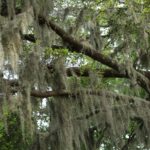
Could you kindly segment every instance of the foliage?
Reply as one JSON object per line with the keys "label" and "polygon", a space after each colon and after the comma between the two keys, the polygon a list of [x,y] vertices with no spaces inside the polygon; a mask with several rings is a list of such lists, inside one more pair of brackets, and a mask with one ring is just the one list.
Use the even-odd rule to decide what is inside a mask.
{"label": "foliage", "polygon": [[6,120],[5,123],[2,119],[0,122],[0,146],[1,150],[25,150],[29,149],[29,147],[31,143],[31,139],[29,137],[27,138],[23,138],[22,133],[20,121],[20,119],[18,115],[19,114],[13,113],[8,113],[8,114],[4,116]]}

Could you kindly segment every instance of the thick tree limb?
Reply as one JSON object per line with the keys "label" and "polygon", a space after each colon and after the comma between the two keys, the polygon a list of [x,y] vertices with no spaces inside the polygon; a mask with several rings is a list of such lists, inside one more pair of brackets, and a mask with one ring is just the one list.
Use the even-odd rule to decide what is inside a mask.
{"label": "thick tree limb", "polygon": [[40,92],[42,91],[32,91],[31,94],[31,96],[41,98],[46,98],[51,97],[55,96],[53,97],[58,96],[69,96],[69,93],[64,91],[60,92],[52,91]]}
{"label": "thick tree limb", "polygon": [[67,68],[66,71],[68,76],[73,76],[75,74],[77,76],[82,76],[86,77],[90,75],[91,72],[95,72],[97,74],[101,76],[99,77],[108,78],[114,78],[112,77],[119,78],[127,78],[127,76],[126,76],[122,73],[118,73],[117,71],[110,69],[101,70],[97,69],[96,70],[92,70],[88,68],[85,68],[83,69],[79,67],[69,67],[71,68]]}
{"label": "thick tree limb", "polygon": [[80,95],[82,93],[91,95],[104,96],[106,97],[104,98],[113,98],[117,100],[117,101],[121,100],[125,100],[124,99],[128,101],[130,103],[135,103],[136,101],[138,102],[142,102],[150,106],[150,102],[138,97],[129,96],[121,94],[119,94],[105,90],[95,90],[88,89],[84,90],[80,90],[75,92],[75,93],[67,91],[59,91],[61,92],[54,91],[44,91],[42,92],[37,90],[31,91],[31,96],[36,97],[43,98],[62,96],[74,96],[72,97]]}
{"label": "thick tree limb", "polygon": [[[122,73],[120,73],[114,70],[106,69],[108,70],[104,70],[103,73],[103,77],[116,77],[127,78],[127,75],[126,75]],[[77,74],[75,75],[82,76],[88,76],[89,74],[88,72],[90,71],[86,69],[84,72],[82,71],[83,74],[81,74],[80,68],[76,67],[72,68],[68,68],[67,71],[68,76],[71,76],[71,70],[72,70]],[[25,34],[23,35],[22,36],[23,40],[27,40],[31,42],[36,42],[36,38],[35,38],[34,34]],[[150,72],[148,71],[146,71],[136,70],[141,73],[145,76],[150,79]],[[52,45],[52,48],[55,48],[53,49],[58,48],[56,49],[60,48],[60,49],[64,48],[64,47],[56,45]]]}
{"label": "thick tree limb", "polygon": [[[119,73],[116,71],[111,69],[99,70],[100,69],[93,70],[89,68],[72,67],[71,67],[67,68],[66,67],[66,72],[68,77],[75,75],[78,76],[88,77],[89,76],[91,72],[95,72],[95,73],[100,75],[100,77],[104,77],[105,78],[109,77],[112,78],[110,77],[123,78],[127,78],[127,76],[123,75],[125,74]],[[53,69],[51,65],[47,65],[48,69],[53,71]]]}
{"label": "thick tree limb", "polygon": [[[45,24],[53,30],[66,42],[68,43],[71,49],[69,50],[72,51],[76,51],[76,52],[84,54],[101,63],[107,66],[112,68],[117,71],[121,72],[126,76],[130,78],[132,78],[133,74],[131,76],[131,70],[128,70],[124,65],[123,67],[117,63],[117,62],[102,54],[89,46],[85,45],[76,39],[71,36],[61,28],[50,20],[48,20],[43,17],[39,16],[39,23],[41,26]],[[148,78],[141,74],[142,73],[137,72],[133,69],[132,71],[134,71],[134,75],[136,76],[137,83],[142,87],[150,94],[150,82]]]}
{"label": "thick tree limb", "polygon": [[[88,76],[89,75],[89,71],[90,70],[86,69],[83,71],[82,72],[79,68],[75,67],[71,67],[73,68],[68,68],[67,71],[68,76],[71,76],[72,74],[72,70],[76,75],[81,76]],[[106,70],[105,72],[104,70],[103,76],[106,77],[125,77],[125,75],[123,74],[118,73],[114,70]],[[27,40],[31,42],[36,42],[36,39],[33,34],[24,34],[23,37],[24,40]],[[52,48],[62,48],[62,47],[55,45],[53,45]],[[50,69],[50,66],[49,67]]]}
{"label": "thick tree limb", "polygon": [[[110,69],[106,70],[105,69],[103,77],[126,77],[124,78],[128,77],[124,74],[122,74],[114,70],[108,70]],[[27,40],[31,42],[36,42],[36,38],[35,38],[34,34],[25,34],[23,35],[22,36],[23,40]],[[81,76],[79,75],[81,75],[80,71],[78,67],[74,67],[74,68],[67,69],[68,74],[69,76],[71,75],[70,71],[72,71],[69,69],[73,69],[74,72],[78,74],[77,75]],[[145,76],[150,79],[150,72],[148,71],[146,71],[138,70],[137,69],[135,70],[141,73]],[[56,49],[55,48],[59,49],[60,47],[60,49],[64,48],[63,46],[53,45],[52,44],[52,48]],[[86,76],[88,75],[87,71],[88,73],[87,69],[84,74],[83,72],[83,77],[85,73],[85,77]]]}
{"label": "thick tree limb", "polygon": [[100,53],[94,49],[86,45],[85,45],[71,36],[61,28],[57,25],[53,23],[53,22],[49,20],[49,21],[42,17],[39,17],[39,24],[42,25],[46,23],[48,27],[52,28],[65,42],[69,43],[70,49],[70,51],[76,51],[76,52],[84,54],[102,63],[103,64],[104,64],[118,71],[119,71],[119,67],[117,63],[118,62],[116,62],[111,59]]}
{"label": "thick tree limb", "polygon": [[[75,75],[79,77],[87,77],[89,76],[91,71],[93,72],[93,71],[87,68],[83,69],[82,69],[79,67],[69,67],[71,68],[67,68],[66,71],[68,77],[74,76]],[[104,70],[94,70],[95,72],[96,73],[100,75],[100,77],[107,78],[127,78],[127,77],[123,75],[125,74],[121,74],[114,70],[108,69]],[[12,87],[16,87],[20,86],[19,83],[18,79],[11,80],[7,79],[3,79],[4,83]],[[53,70],[52,66],[50,65],[47,66],[49,70]],[[1,79],[3,78],[3,74],[1,78]]]}
{"label": "thick tree limb", "polygon": [[[54,30],[65,42],[69,43],[70,47],[69,51],[75,51],[79,53],[82,53],[102,63],[116,70],[116,72],[114,71],[109,71],[103,76],[108,76],[108,77],[112,75],[113,77],[113,74],[120,77],[124,77],[129,78],[130,74],[127,69],[122,67],[117,64],[117,62],[113,61],[109,58],[98,52],[94,49],[83,44],[79,41],[72,37],[62,29],[51,21],[49,21],[45,19],[40,17],[39,22],[41,25],[46,23],[46,24]],[[149,73],[143,73],[143,76],[142,74],[135,71],[134,73],[137,79],[136,79],[139,85],[143,88],[150,94],[150,83],[149,79],[150,79]],[[32,35],[24,35],[24,39],[29,40],[33,42],[35,42],[36,38]],[[77,69],[73,69],[78,73],[76,74],[80,74],[80,73]],[[85,71],[85,75],[89,74],[87,73],[89,72]],[[124,68],[121,70],[123,70],[121,73],[120,68]],[[68,75],[69,74],[72,72],[68,71]]]}

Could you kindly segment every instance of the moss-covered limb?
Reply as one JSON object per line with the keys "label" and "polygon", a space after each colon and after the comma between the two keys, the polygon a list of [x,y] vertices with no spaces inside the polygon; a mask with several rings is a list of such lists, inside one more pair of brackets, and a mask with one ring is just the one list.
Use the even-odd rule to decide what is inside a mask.
{"label": "moss-covered limb", "polygon": [[[104,72],[100,74],[104,77],[114,77],[125,78],[129,78],[129,77],[128,73],[129,74],[127,70],[123,72],[118,71],[120,70],[114,71],[116,70],[116,67],[113,66],[115,65],[111,65],[111,60],[104,58],[106,56],[104,56],[96,51],[97,50],[92,51],[94,50],[90,49],[90,47],[86,48],[86,47],[81,47],[84,46],[83,44],[78,41],[75,40],[71,37],[74,42],[73,41],[73,45],[76,45],[77,43],[77,49],[79,48],[83,54],[85,54],[89,56],[90,52],[92,54],[91,57],[96,60],[95,57],[96,56],[100,62],[105,64],[111,67],[115,70],[110,70],[110,69],[103,71]],[[140,71],[140,73],[136,72],[134,72],[135,76],[137,77],[137,81],[139,85],[149,93],[150,93],[150,86],[149,88],[150,83],[149,82],[150,76],[148,72],[144,72]],[[81,73],[79,68],[68,68],[67,71],[67,75],[70,76],[71,76],[73,70],[76,74],[76,75],[81,76],[87,76],[89,75],[89,71],[86,69]],[[30,41],[35,41],[35,39],[33,35],[25,35],[26,39],[30,39]],[[85,50],[83,52],[82,48]],[[49,65],[48,68],[51,68]],[[102,61],[105,60],[105,62]],[[79,50],[78,52],[80,52]],[[125,72],[127,73],[124,73]]]}
{"label": "moss-covered limb", "polygon": [[[81,77],[87,77],[89,76],[91,71],[92,71],[91,69],[87,68],[84,69],[79,67],[71,67],[66,69],[66,73],[68,77],[75,75]],[[93,70],[96,73],[100,75],[100,77],[107,78],[129,78],[128,76],[111,69],[107,69],[105,70]],[[18,88],[19,84],[19,83],[17,79],[13,80],[4,79],[4,81],[7,85],[15,87],[17,86]],[[140,82],[139,83],[141,86],[142,87],[146,88],[147,84],[146,86],[145,82],[142,82],[143,78],[141,81],[141,78],[136,79]],[[53,69],[51,65],[46,66],[48,67],[48,69],[53,71]],[[149,75],[148,72],[147,75]]]}
{"label": "moss-covered limb", "polygon": [[[75,75],[81,77],[79,76],[83,76],[85,77],[90,75],[90,72],[94,72],[101,75],[100,76],[100,77],[109,78],[109,77],[112,78],[128,78],[128,76],[124,75],[126,74],[120,73],[112,69],[105,69],[101,70],[97,69],[93,70],[95,69],[92,70],[91,68],[85,67],[86,68],[82,67],[68,67],[70,68],[66,68],[66,70],[67,76],[71,76]],[[47,65],[48,69],[53,71],[53,68],[51,64]]]}
{"label": "moss-covered limb", "polygon": [[[71,49],[69,50],[73,51],[77,51],[76,52],[84,54],[101,63],[111,68],[112,68],[117,71],[121,72],[126,76],[132,76],[130,72],[131,70],[124,66],[125,67],[123,67],[117,63],[117,62],[102,54],[96,50],[90,47],[91,46],[84,45],[84,44],[73,37],[66,32],[60,27],[53,22],[54,21],[48,20],[40,16],[39,19],[39,24],[41,25],[45,24],[53,30],[66,42],[70,45]],[[136,79],[138,83],[141,87],[145,89],[146,92],[150,94],[150,83],[149,79],[140,73],[136,71],[133,68],[132,71],[134,70],[134,76],[136,76]],[[122,68],[124,69],[121,69]]]}
{"label": "moss-covered limb", "polygon": [[67,91],[55,92],[57,91],[43,91],[43,92],[36,90],[31,91],[31,96],[35,97],[44,98],[52,97],[63,96],[69,96],[74,97],[80,95],[82,93],[90,95],[102,96],[106,95],[104,96],[108,98],[113,98],[117,100],[115,101],[123,101],[121,100],[125,99],[125,102],[130,103],[135,103],[136,101],[146,103],[144,104],[150,105],[150,102],[149,102],[144,99],[138,97],[128,96],[127,95],[119,94],[112,92],[104,90],[94,90],[89,89],[85,90],[80,90],[75,92],[75,93]]}
{"label": "moss-covered limb", "polygon": [[[126,78],[128,77],[123,74],[119,73],[116,71],[111,69],[101,70],[92,70],[88,68],[72,67],[68,68],[66,68],[66,72],[68,77],[75,75],[81,77],[88,77],[91,71],[96,71],[94,72],[100,74],[100,77],[107,78]],[[4,79],[4,82],[9,85],[12,86],[19,86],[19,84],[18,79],[11,80],[7,79]],[[47,65],[47,68],[52,71],[51,72],[52,74],[53,69],[51,65]]]}
{"label": "moss-covered limb", "polygon": [[[66,69],[66,73],[68,77],[75,75],[81,77],[87,77],[91,74],[90,73],[92,70],[88,68],[82,69],[84,68],[75,67],[71,67]],[[129,78],[126,74],[126,76],[123,74],[117,72],[117,71],[109,69],[107,69],[102,71],[100,70],[93,70],[99,75],[101,76],[99,77],[108,78]],[[17,90],[19,86],[20,86],[18,81],[17,79],[13,80],[11,80],[5,79],[4,82],[6,84],[12,87],[13,87],[13,94],[14,93],[15,93],[19,90]],[[42,97],[47,96],[45,97],[54,96],[58,94],[52,92],[51,95],[48,91],[48,93],[35,92],[37,93],[33,93],[36,95],[40,97]],[[146,82],[143,82],[143,80],[146,80],[140,76],[140,79],[138,76],[137,80],[139,83],[139,85],[145,89],[148,89]],[[47,67],[52,70],[51,66],[49,64]],[[65,94],[63,93],[61,94],[63,95]],[[17,87],[17,89],[15,88],[14,87]],[[60,94],[62,93],[58,93]]]}
{"label": "moss-covered limb", "polygon": [[46,98],[51,97],[55,96],[53,97],[58,96],[69,96],[69,93],[64,91],[65,92],[48,91],[44,92],[38,91],[31,91],[31,96],[32,96],[40,98]]}
{"label": "moss-covered limb", "polygon": [[75,52],[84,54],[92,58],[97,61],[110,67],[116,69],[114,70],[119,70],[119,67],[117,63],[108,57],[102,54],[89,46],[86,45],[76,39],[70,35],[57,25],[50,20],[46,20],[45,18],[41,17],[39,17],[39,23],[40,25],[45,24],[47,24],[48,27],[52,28],[56,33],[57,34],[66,42],[69,44],[70,50],[71,51],[75,51]]}
{"label": "moss-covered limb", "polygon": [[117,71],[111,69],[99,70],[100,69],[93,70],[89,69],[89,68],[72,67],[66,69],[67,73],[68,76],[72,76],[74,74],[78,76],[89,76],[89,75],[91,71],[93,72],[93,71],[98,74],[100,74],[101,77],[107,78],[111,77],[109,78],[128,78],[125,74],[117,72]]}
{"label": "moss-covered limb", "polygon": [[[75,75],[82,76],[87,76],[89,75],[89,71],[91,71],[86,69],[84,71],[83,70],[81,74],[80,68],[74,67],[71,68],[68,68],[67,71],[68,76],[70,76],[73,74],[70,72],[74,71],[73,72],[77,74]],[[112,70],[106,70],[102,72],[104,78],[105,77],[123,77],[121,78],[126,77],[126,75],[121,73],[116,72],[118,71]],[[34,34],[26,34],[22,35],[22,38],[25,40],[27,40],[31,42],[36,42],[36,37],[35,39]],[[61,46],[53,45],[52,44],[52,48],[57,48],[58,50],[58,48],[62,49],[62,48]],[[49,64],[48,68],[51,68]]]}
{"label": "moss-covered limb", "polygon": [[[108,70],[104,70],[103,73],[103,77],[121,77],[125,78],[124,77],[126,78],[128,76],[122,73],[120,73],[114,70],[106,69]],[[23,34],[22,36],[23,40],[27,40],[31,42],[36,42],[36,36],[35,38],[34,34]],[[139,72],[149,79],[150,79],[150,73],[149,71],[145,71],[136,69],[137,72]],[[73,69],[73,72],[74,70],[76,74],[80,76],[80,68],[79,68],[75,67],[77,68],[71,68],[72,69]],[[52,45],[52,48],[56,49],[54,48],[60,49],[58,48],[62,49],[65,47],[57,45]],[[67,70],[70,77],[71,73],[70,71],[71,71],[69,67]],[[88,72],[86,68],[85,72],[85,76],[89,75],[88,74],[87,72]],[[115,48],[118,50],[120,47]],[[83,75],[84,77],[84,74]]]}

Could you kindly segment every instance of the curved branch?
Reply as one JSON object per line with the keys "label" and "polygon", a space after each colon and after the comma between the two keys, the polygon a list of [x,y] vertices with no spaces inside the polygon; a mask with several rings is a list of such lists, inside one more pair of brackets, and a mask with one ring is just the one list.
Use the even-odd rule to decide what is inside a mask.
{"label": "curved branch", "polygon": [[31,96],[35,97],[44,98],[52,97],[65,96],[69,96],[74,97],[85,94],[91,95],[104,96],[107,98],[112,98],[116,100],[117,101],[124,101],[125,104],[126,102],[134,104],[135,103],[145,103],[145,105],[150,106],[150,102],[138,97],[129,96],[121,94],[119,94],[105,90],[95,90],[89,89],[85,89],[83,90],[79,90],[73,93],[74,92],[64,91],[59,91],[61,92],[53,91],[44,91],[42,92],[37,90],[31,91]]}
{"label": "curved branch", "polygon": [[107,78],[114,78],[112,77],[119,78],[128,78],[125,74],[117,72],[117,71],[110,69],[101,70],[97,69],[96,70],[92,70],[88,68],[83,68],[83,69],[79,67],[69,67],[71,68],[67,68],[66,71],[68,76],[73,76],[74,74],[78,76],[85,76],[83,77],[89,76],[91,72],[94,72],[100,75],[100,77]]}
{"label": "curved branch", "polygon": [[[70,51],[76,51],[76,52],[84,54],[101,63],[113,69],[122,73],[126,76],[130,78],[132,75],[131,76],[131,70],[128,70],[124,65],[124,68],[115,61],[106,56],[99,52],[89,46],[85,45],[76,39],[71,36],[61,28],[50,20],[47,20],[43,17],[39,16],[39,23],[41,26],[45,24],[53,30],[66,42],[70,45],[71,48]],[[134,71],[134,75],[136,76],[136,80],[139,85],[143,88],[150,94],[150,83],[149,79],[140,73],[136,71],[133,69],[132,71]]]}
{"label": "curved branch", "polygon": [[[125,77],[130,78],[131,74],[129,70],[126,67],[124,68],[121,66],[115,61],[114,61],[108,57],[102,54],[89,46],[85,45],[71,36],[61,28],[50,20],[46,20],[46,19],[40,16],[39,19],[39,24],[41,25],[45,24],[57,33],[63,40],[69,44],[69,50],[72,51],[76,51],[76,52],[84,54],[99,62],[100,62],[105,65],[115,70],[120,74]],[[150,94],[150,83],[149,78],[148,78],[142,74],[134,70],[134,74],[136,77],[137,83],[143,88]],[[33,38],[32,40],[34,40]]]}
{"label": "curved branch", "polygon": [[69,47],[70,51],[74,51],[80,53],[81,53],[90,57],[99,62],[100,62],[105,65],[118,71],[119,71],[119,67],[117,63],[118,62],[113,61],[113,60],[97,51],[93,48],[82,43],[73,37],[71,36],[61,28],[57,25],[52,22],[51,20],[47,20],[44,18],[40,16],[39,19],[39,23],[40,25],[47,24],[48,27],[52,28],[52,30],[54,30],[65,42],[69,43]]}
{"label": "curved branch", "polygon": [[32,91],[31,94],[31,96],[41,98],[46,98],[51,97],[55,96],[53,97],[58,96],[69,96],[69,93],[64,91],[60,92],[52,91],[47,91],[43,92],[39,91]]}
{"label": "curved branch", "polygon": [[[122,73],[120,73],[114,70],[108,69],[106,70],[104,70],[103,73],[103,77],[115,77],[128,78],[127,75],[126,75]],[[75,67],[71,67],[73,68],[68,68],[67,71],[68,76],[71,76],[71,70],[72,70],[77,74],[75,75],[82,76],[88,76],[89,74],[87,69],[83,72],[82,70],[82,75],[80,69],[81,68]],[[23,35],[22,36],[23,40],[27,40],[34,43],[36,42],[36,38],[35,38],[34,34],[25,34]],[[137,72],[139,72],[145,76],[149,79],[150,79],[150,73],[149,71],[145,71],[139,70],[136,69]],[[55,48],[60,49],[64,48],[64,47],[56,45],[52,45],[52,48],[55,49]],[[116,48],[119,49],[119,48],[120,47]]]}

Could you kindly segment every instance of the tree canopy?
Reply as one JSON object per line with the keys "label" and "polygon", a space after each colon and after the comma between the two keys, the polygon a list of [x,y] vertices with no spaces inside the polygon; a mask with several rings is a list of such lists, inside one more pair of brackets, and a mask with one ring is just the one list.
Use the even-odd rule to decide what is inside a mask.
{"label": "tree canopy", "polygon": [[145,150],[150,148],[150,65],[150,0],[75,0],[0,0],[0,7],[0,100],[0,145],[0,149],[25,150],[29,149],[36,150],[99,150],[128,150],[141,149]]}

